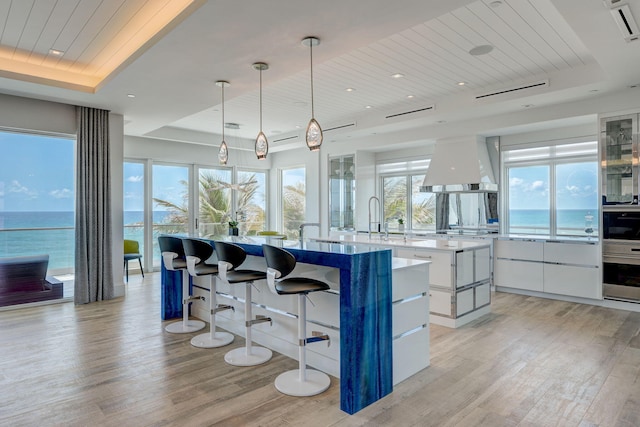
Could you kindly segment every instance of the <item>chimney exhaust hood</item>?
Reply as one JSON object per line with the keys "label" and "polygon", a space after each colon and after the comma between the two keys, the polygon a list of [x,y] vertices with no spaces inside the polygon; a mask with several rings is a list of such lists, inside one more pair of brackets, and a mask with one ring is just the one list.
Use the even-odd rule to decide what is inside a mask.
{"label": "chimney exhaust hood", "polygon": [[447,193],[465,193],[498,192],[498,187],[493,172],[485,138],[483,137],[469,136],[462,138],[437,140],[434,152],[422,186],[420,188],[420,192]]}

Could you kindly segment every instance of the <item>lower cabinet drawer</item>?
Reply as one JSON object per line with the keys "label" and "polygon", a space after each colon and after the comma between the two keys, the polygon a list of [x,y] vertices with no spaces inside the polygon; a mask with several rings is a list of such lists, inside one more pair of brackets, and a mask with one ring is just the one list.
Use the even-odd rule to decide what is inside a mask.
{"label": "lower cabinet drawer", "polygon": [[602,287],[599,268],[558,265],[544,265],[544,292],[565,295],[594,299],[602,299]]}
{"label": "lower cabinet drawer", "polygon": [[506,287],[536,291],[543,292],[543,263],[539,262],[518,261],[508,260],[502,260],[498,259],[495,263],[494,280],[495,285],[501,287]]}
{"label": "lower cabinet drawer", "polygon": [[433,290],[433,289],[429,291],[430,299],[430,312],[434,314],[438,314],[448,316],[452,316],[451,301],[451,293],[445,291]]}
{"label": "lower cabinet drawer", "polygon": [[474,287],[466,290],[458,292],[456,296],[457,299],[456,314],[458,317],[463,315],[474,310]]}

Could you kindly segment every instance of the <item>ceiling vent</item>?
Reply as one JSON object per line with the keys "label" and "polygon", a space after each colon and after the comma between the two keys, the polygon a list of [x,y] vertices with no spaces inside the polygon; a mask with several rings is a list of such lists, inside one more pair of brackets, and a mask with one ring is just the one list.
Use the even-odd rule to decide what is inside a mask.
{"label": "ceiling vent", "polygon": [[426,107],[405,112],[389,115],[384,118],[388,119],[402,116],[426,111],[431,111],[435,109],[435,105],[431,105]]}
{"label": "ceiling vent", "polygon": [[480,100],[489,98],[501,95],[505,95],[527,90],[532,89],[536,89],[545,88],[549,86],[549,80],[545,80],[537,82],[527,84],[519,86],[503,89],[475,96],[475,100]]}
{"label": "ceiling vent", "polygon": [[286,141],[296,139],[300,138],[299,137],[298,135],[295,135],[291,136],[278,139],[275,139],[271,142],[273,143],[277,143]]}
{"label": "ceiling vent", "polygon": [[[610,11],[615,21],[623,35],[626,42],[637,41],[640,35],[637,23],[635,21],[627,4],[623,4],[621,5],[611,7]],[[609,4],[614,2],[612,0],[608,0]]]}
{"label": "ceiling vent", "polygon": [[341,124],[343,125],[334,126],[329,128],[323,129],[323,132],[329,132],[344,129],[354,127],[356,126],[356,122],[350,122],[352,123]]}

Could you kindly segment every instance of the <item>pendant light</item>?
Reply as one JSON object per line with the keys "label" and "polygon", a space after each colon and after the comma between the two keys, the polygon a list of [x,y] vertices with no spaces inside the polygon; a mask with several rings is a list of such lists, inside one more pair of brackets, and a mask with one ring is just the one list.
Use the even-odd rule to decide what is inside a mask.
{"label": "pendant light", "polygon": [[266,159],[268,152],[268,142],[266,136],[262,130],[262,71],[266,70],[269,68],[267,63],[257,62],[252,65],[254,69],[260,71],[260,131],[255,141],[255,152],[258,159],[261,160]]}
{"label": "pendant light", "polygon": [[315,37],[307,37],[302,40],[302,44],[310,47],[310,60],[311,68],[310,66],[311,88],[311,103],[312,117],[306,129],[306,144],[311,151],[319,151],[323,138],[322,130],[314,115],[314,104],[313,81],[313,46],[317,46],[320,44],[320,40]]}
{"label": "pendant light", "polygon": [[231,85],[228,81],[221,81],[216,81],[216,85],[221,88],[222,110],[222,141],[220,145],[218,156],[219,161],[221,165],[226,165],[228,158],[228,149],[227,145],[225,141],[225,118],[224,95],[224,88]]}

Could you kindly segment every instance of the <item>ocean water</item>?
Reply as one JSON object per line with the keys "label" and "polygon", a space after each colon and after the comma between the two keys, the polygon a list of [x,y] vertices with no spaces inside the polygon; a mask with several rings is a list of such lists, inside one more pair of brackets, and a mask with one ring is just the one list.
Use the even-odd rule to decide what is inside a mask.
{"label": "ocean water", "polygon": [[[598,229],[599,213],[594,209],[568,209],[557,211],[557,230],[558,234],[584,236],[588,234],[584,231],[588,226],[586,215],[592,216],[591,227],[593,231],[592,235],[598,236]],[[548,232],[550,228],[549,217],[549,210],[539,210],[530,209],[526,210],[511,210],[509,213],[510,232],[536,233],[543,234]]]}
{"label": "ocean water", "polygon": [[[50,270],[72,269],[74,265],[74,212],[0,212],[0,257],[42,254],[50,254]],[[544,233],[549,231],[549,210],[511,210],[510,215],[511,232],[534,233]],[[559,234],[570,235],[585,235],[585,215],[593,215],[593,235],[597,235],[598,216],[593,210],[573,209],[558,211]],[[144,251],[143,211],[124,211],[124,238],[139,241],[142,254]],[[156,236],[162,233],[185,232],[178,227],[168,224],[168,213],[164,211],[154,211],[153,216],[154,224],[166,224],[154,227],[153,249],[154,259],[158,265],[160,256]]]}
{"label": "ocean water", "polygon": [[[48,212],[44,211],[34,212],[8,212],[2,211],[0,215],[0,257],[20,256],[42,254],[50,254],[49,269],[54,270],[74,269],[74,233],[75,221],[73,212]],[[124,212],[124,220],[125,228],[124,233],[125,239],[137,240],[140,244],[143,252],[143,213],[135,211]],[[167,211],[154,211],[153,218],[156,224],[166,223],[167,217]],[[157,234],[164,232],[160,227],[153,231]],[[154,255],[159,258],[159,249],[156,248]],[[154,247],[158,245],[154,237]]]}

